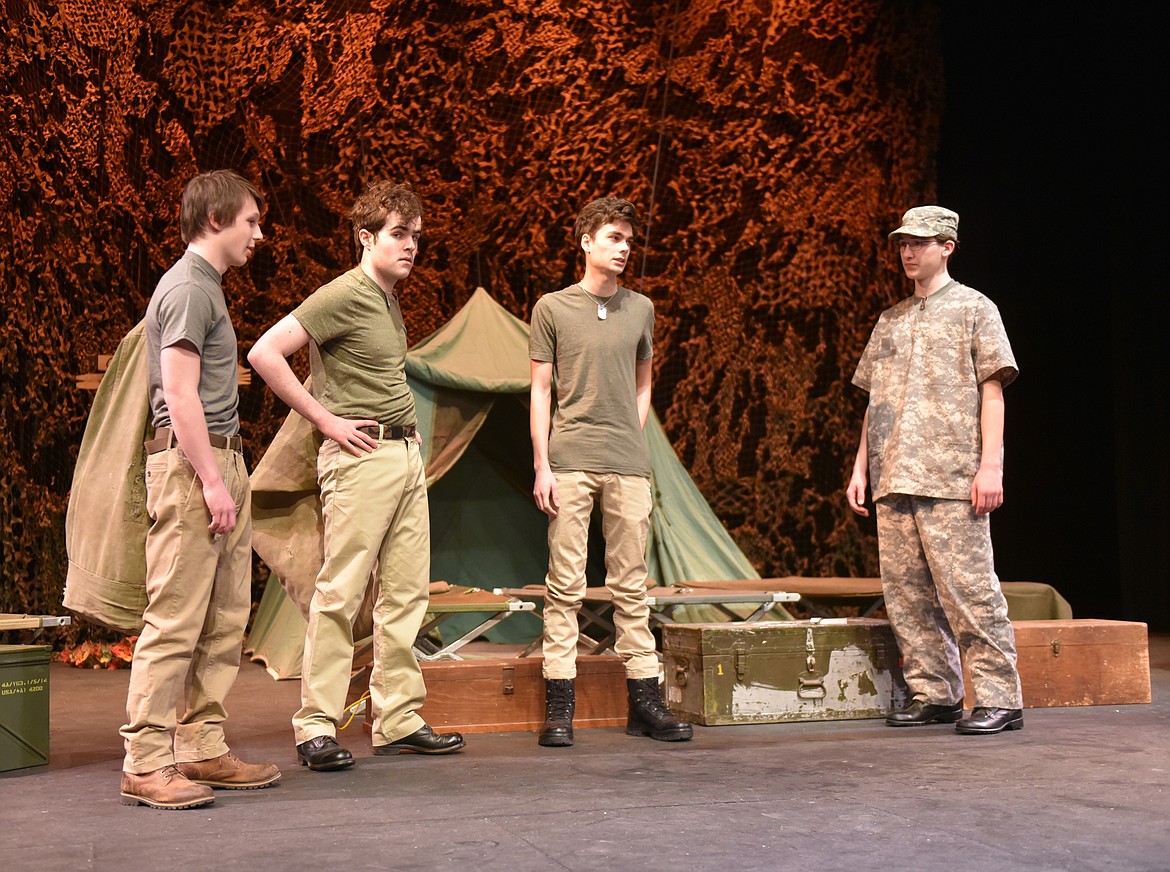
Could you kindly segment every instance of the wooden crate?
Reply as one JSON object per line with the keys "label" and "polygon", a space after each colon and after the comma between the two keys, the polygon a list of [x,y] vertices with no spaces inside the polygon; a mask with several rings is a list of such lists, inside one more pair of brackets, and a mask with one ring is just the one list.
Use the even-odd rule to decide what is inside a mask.
{"label": "wooden crate", "polygon": [[[1093,619],[1013,621],[1024,705],[1029,708],[1044,707],[1151,703],[1151,693],[1147,625],[1143,623]],[[965,669],[966,705],[969,709],[974,703],[969,673]]]}
{"label": "wooden crate", "polygon": [[[418,711],[421,717],[436,730],[475,733],[538,730],[543,723],[545,708],[544,682],[541,671],[542,657],[424,661],[422,669],[427,689],[427,703]],[[597,655],[577,657],[575,728],[625,726],[628,710],[624,663],[616,656]],[[368,734],[372,729],[372,713],[368,705],[364,727]]]}
{"label": "wooden crate", "polygon": [[817,619],[806,621],[762,622],[747,624],[719,623],[666,625],[663,629],[663,652],[667,701],[674,714],[698,724],[717,725],[883,717],[906,702],[907,694],[899,666],[899,651],[887,621],[865,618]]}

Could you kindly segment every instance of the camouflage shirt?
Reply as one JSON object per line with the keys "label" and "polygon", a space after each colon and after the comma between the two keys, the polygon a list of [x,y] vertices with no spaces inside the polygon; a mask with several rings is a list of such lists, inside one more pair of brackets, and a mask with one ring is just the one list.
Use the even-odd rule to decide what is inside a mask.
{"label": "camouflage shirt", "polygon": [[974,289],[953,282],[924,300],[913,296],[882,312],[851,381],[870,394],[867,438],[870,486],[874,500],[893,493],[948,499],[969,499],[971,484],[981,459],[980,399],[979,384],[994,377],[1007,386],[1019,372],[997,308],[989,299]]}

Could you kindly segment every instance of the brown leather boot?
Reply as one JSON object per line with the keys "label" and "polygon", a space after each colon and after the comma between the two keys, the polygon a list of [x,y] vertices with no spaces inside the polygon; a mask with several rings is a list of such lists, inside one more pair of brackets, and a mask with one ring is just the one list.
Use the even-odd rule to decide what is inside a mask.
{"label": "brown leather boot", "polygon": [[135,806],[141,804],[154,808],[168,810],[194,808],[214,802],[214,794],[210,788],[193,782],[186,778],[175,765],[171,764],[148,773],[138,774],[123,772],[121,783],[121,801],[123,805]]}
{"label": "brown leather boot", "polygon": [[177,764],[178,771],[188,779],[193,782],[214,788],[233,789],[255,789],[268,787],[280,779],[281,774],[277,766],[271,763],[252,764],[244,762],[232,752],[228,752],[218,757],[196,762],[181,762]]}

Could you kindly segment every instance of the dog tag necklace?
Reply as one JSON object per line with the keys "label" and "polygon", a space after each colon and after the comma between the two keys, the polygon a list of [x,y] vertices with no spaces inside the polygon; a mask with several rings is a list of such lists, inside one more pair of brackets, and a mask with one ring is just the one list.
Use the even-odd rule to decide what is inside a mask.
{"label": "dog tag necklace", "polygon": [[600,320],[606,320],[607,316],[607,306],[617,295],[619,291],[607,298],[602,299],[595,297],[586,290],[582,286],[578,285],[589,300],[595,303],[597,307],[597,318]]}

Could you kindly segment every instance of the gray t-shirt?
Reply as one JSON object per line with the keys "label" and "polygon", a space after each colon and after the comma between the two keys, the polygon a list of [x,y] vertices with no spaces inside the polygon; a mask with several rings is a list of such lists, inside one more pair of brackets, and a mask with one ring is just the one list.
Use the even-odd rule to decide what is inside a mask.
{"label": "gray t-shirt", "polygon": [[533,309],[529,351],[531,360],[553,363],[556,403],[549,444],[549,467],[555,472],[580,471],[648,476],[652,473],[637,408],[636,363],[652,357],[654,307],[648,297],[621,287],[606,305],[606,319],[598,318],[598,306],[578,284],[556,292],[544,295]]}
{"label": "gray t-shirt", "polygon": [[199,393],[209,433],[232,437],[239,432],[237,373],[237,340],[224,299],[221,274],[202,257],[188,250],[161,278],[147,308],[145,322],[148,357],[148,387],[154,427],[171,426],[171,417],[163,394],[160,359],[161,350],[185,340],[192,344],[201,357]]}

